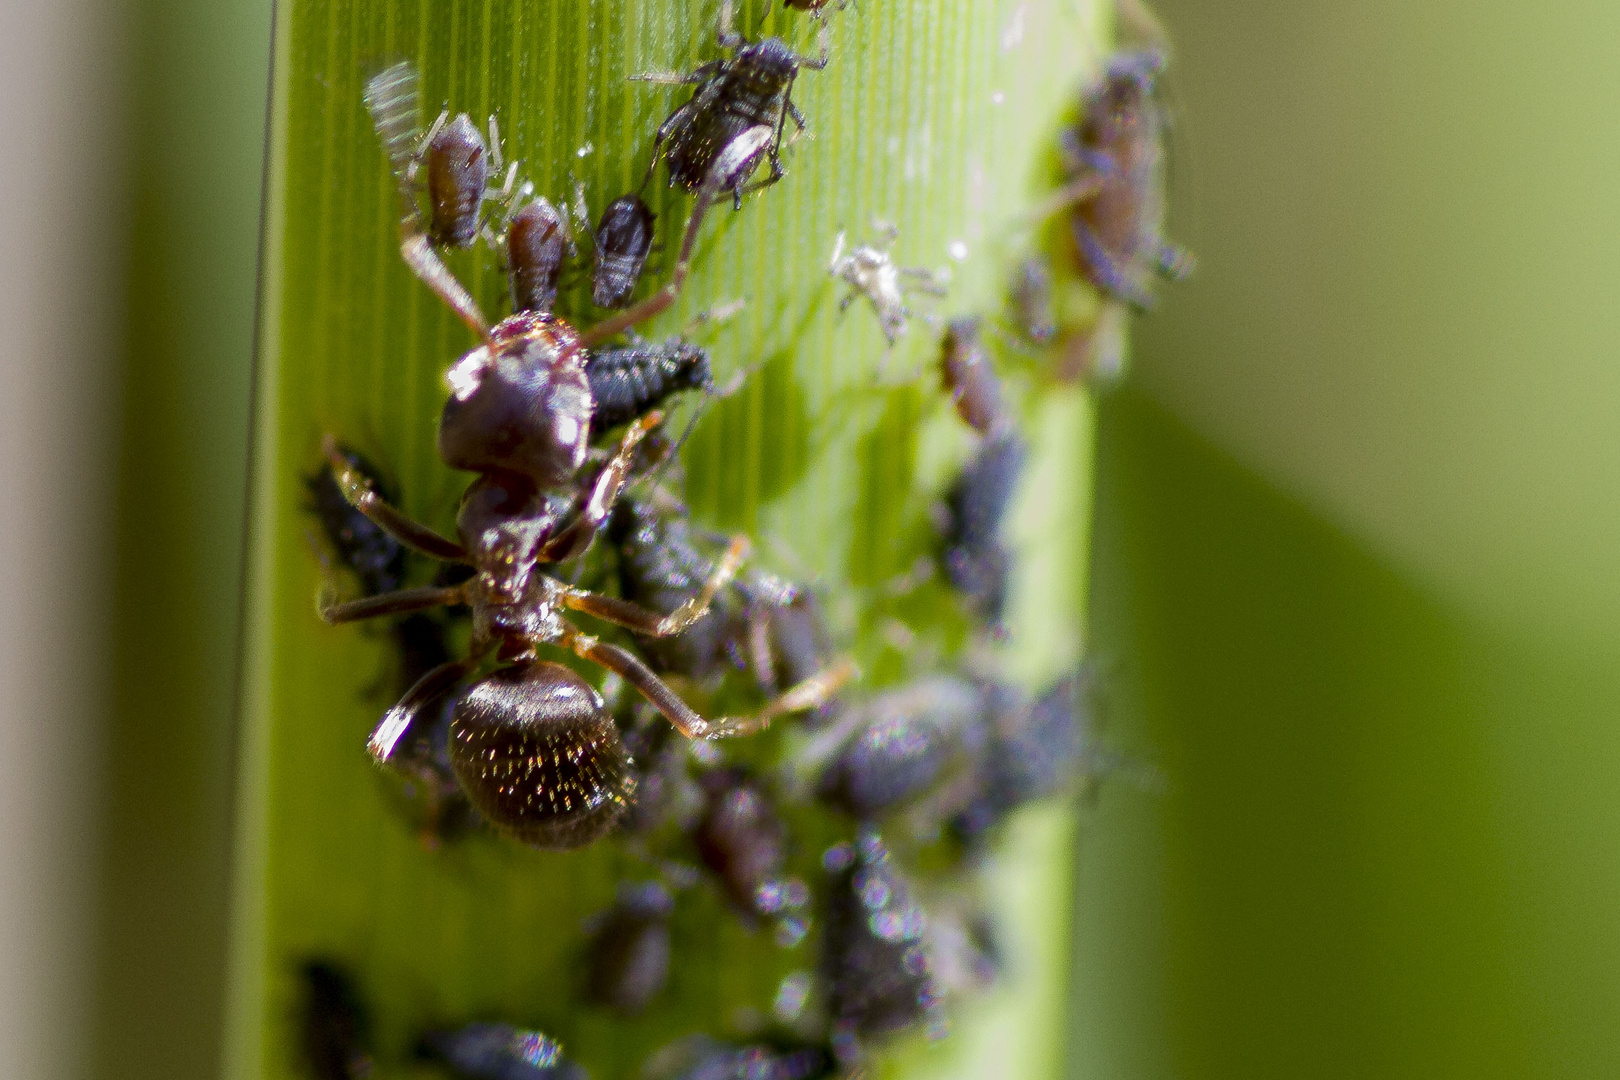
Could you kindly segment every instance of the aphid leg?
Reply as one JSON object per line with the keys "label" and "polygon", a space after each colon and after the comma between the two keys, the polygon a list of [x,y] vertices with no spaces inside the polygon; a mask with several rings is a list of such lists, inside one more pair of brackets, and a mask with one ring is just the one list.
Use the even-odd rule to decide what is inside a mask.
{"label": "aphid leg", "polygon": [[793,120],[799,130],[802,131],[806,130],[807,123],[802,113],[792,101],[789,99],[785,101],[785,110],[789,118]]}
{"label": "aphid leg", "polygon": [[629,81],[643,81],[666,85],[684,85],[701,83],[713,75],[718,70],[721,61],[710,61],[688,73],[674,72],[646,72],[633,74],[628,77]]}
{"label": "aphid leg", "polygon": [[699,592],[667,615],[662,615],[632,602],[583,590],[568,590],[562,597],[564,605],[624,627],[644,636],[667,637],[680,633],[703,617],[717,592],[731,581],[749,551],[749,542],[746,536],[739,534],[734,538]]}
{"label": "aphid leg", "polygon": [[489,324],[473,298],[439,258],[427,236],[421,233],[416,216],[413,211],[402,223],[401,255],[410,270],[425,284],[470,328],[483,340],[489,341]]}
{"label": "aphid leg", "polygon": [[387,765],[398,745],[421,710],[460,680],[476,666],[480,658],[475,656],[464,660],[447,662],[433,669],[420,678],[395,705],[390,708],[368,738],[367,749],[374,760]]}
{"label": "aphid leg", "polygon": [[1171,281],[1180,281],[1192,273],[1196,266],[1196,258],[1188,251],[1170,242],[1162,242],[1155,253],[1155,266],[1159,273]]}
{"label": "aphid leg", "polygon": [[1091,174],[1079,178],[1059,189],[1024,216],[1030,222],[1040,222],[1056,214],[1093,198],[1102,187],[1103,177]]}
{"label": "aphid leg", "polygon": [[824,69],[828,63],[830,52],[830,36],[827,24],[824,20],[818,33],[819,55],[813,59],[800,54],[797,58],[798,66],[818,71]]}
{"label": "aphid leg", "polygon": [[733,7],[732,0],[723,0],[721,10],[717,24],[717,44],[722,48],[736,48],[746,43],[742,35],[734,31],[733,24]]}
{"label": "aphid leg", "polygon": [[597,530],[607,518],[624,487],[634,463],[635,450],[648,433],[662,422],[663,413],[654,409],[630,424],[613,456],[599,473],[591,493],[579,515],[563,530],[540,549],[539,558],[549,562],[561,562],[582,553]]}
{"label": "aphid leg", "polygon": [[1072,221],[1072,234],[1090,269],[1104,289],[1140,310],[1148,310],[1154,306],[1154,298],[1129,277],[1114,259],[1084,220],[1076,216]]}
{"label": "aphid leg", "polygon": [[322,588],[317,597],[317,612],[324,622],[334,625],[389,615],[402,614],[442,606],[451,606],[463,603],[465,599],[463,586],[438,587],[432,586],[397,590],[345,602],[336,602],[331,586],[328,582]]}
{"label": "aphid leg", "polygon": [[372,488],[369,480],[343,456],[334,437],[328,434],[323,438],[322,447],[338,486],[351,505],[400,543],[420,553],[442,561],[468,562],[468,554],[462,545],[411,519],[379,497]]}
{"label": "aphid leg", "polygon": [[415,186],[418,172],[430,145],[450,117],[449,109],[445,108],[439,115],[420,140],[410,156],[407,166],[401,175],[401,181],[407,195]]}
{"label": "aphid leg", "polygon": [[897,269],[900,275],[910,278],[915,282],[911,291],[921,292],[925,294],[940,297],[948,296],[948,286],[940,280],[936,273],[927,269],[911,267],[902,267]]}

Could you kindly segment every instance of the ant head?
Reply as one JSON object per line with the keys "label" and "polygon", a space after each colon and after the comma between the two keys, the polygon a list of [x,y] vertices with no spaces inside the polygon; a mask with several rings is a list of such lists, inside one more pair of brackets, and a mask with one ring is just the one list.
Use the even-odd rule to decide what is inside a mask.
{"label": "ant head", "polygon": [[530,845],[546,849],[570,849],[587,845],[611,830],[633,801],[635,781],[630,758],[599,694],[575,672],[559,664],[540,661],[500,668],[473,685],[455,706],[450,735],[450,759],[458,779],[476,808],[501,830]]}
{"label": "ant head", "polygon": [[489,168],[486,144],[480,132],[464,112],[439,130],[427,147],[427,175],[431,217],[430,234],[435,243],[448,246],[465,247],[472,243],[477,231],[479,213],[487,185]]}
{"label": "ant head", "polygon": [[506,471],[524,474],[542,488],[562,487],[570,482],[586,459],[592,404],[578,336],[570,325],[544,312],[525,312],[509,317],[493,329],[491,345],[473,350],[448,373],[453,390],[442,413],[438,440],[441,457],[450,467],[475,472]]}

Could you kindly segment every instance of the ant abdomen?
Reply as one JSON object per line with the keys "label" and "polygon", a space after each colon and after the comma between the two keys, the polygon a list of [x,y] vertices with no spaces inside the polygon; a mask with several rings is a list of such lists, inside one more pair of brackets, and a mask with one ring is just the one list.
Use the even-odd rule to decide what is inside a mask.
{"label": "ant abdomen", "polygon": [[459,114],[436,134],[429,145],[427,157],[428,191],[431,208],[430,235],[434,242],[444,246],[466,247],[471,245],[477,233],[480,212],[488,181],[488,159],[485,141],[467,114]]}
{"label": "ant abdomen", "polygon": [[555,662],[535,661],[496,670],[469,688],[455,707],[450,736],[450,758],[456,775],[475,807],[494,825],[520,841],[541,849],[570,849],[585,846],[611,831],[633,801],[635,782],[631,760],[599,694],[575,672]]}

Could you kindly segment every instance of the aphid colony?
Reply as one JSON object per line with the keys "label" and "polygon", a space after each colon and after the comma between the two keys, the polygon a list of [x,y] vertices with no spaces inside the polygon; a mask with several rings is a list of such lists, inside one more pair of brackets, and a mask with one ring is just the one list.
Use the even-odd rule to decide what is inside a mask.
{"label": "aphid colony", "polygon": [[[444,111],[423,133],[415,69],[399,64],[371,78],[363,96],[399,187],[401,256],[407,267],[476,334],[474,347],[450,365],[436,443],[444,465],[472,474],[450,537],[396,510],[376,467],[328,435],[323,470],[308,480],[308,506],[361,595],[341,601],[330,579],[318,607],[329,624],[386,617],[400,657],[401,690],[366,743],[372,758],[404,779],[429,848],[482,828],[541,849],[577,849],[610,836],[649,868],[591,923],[579,966],[580,999],[632,1019],[661,999],[680,946],[670,920],[691,889],[711,890],[745,926],[767,930],[783,950],[813,940],[820,959],[782,981],[760,1042],[736,1047],[693,1035],[660,1053],[646,1075],[802,1079],[858,1071],[876,1043],[915,1026],[942,1033],[949,1001],[993,981],[1001,963],[992,922],[965,886],[1000,823],[1022,804],[1069,790],[1102,764],[1089,727],[1088,680],[1079,672],[1030,697],[974,663],[955,664],[878,693],[858,694],[812,590],[748,564],[749,539],[705,531],[658,481],[680,473],[662,422],[678,394],[716,394],[707,350],[681,336],[651,343],[632,333],[678,298],[708,209],[782,181],[785,124],[807,125],[790,96],[799,71],[827,65],[829,2],[787,2],[821,21],[817,56],[735,33],[724,4],[716,42],[727,54],[686,74],[639,77],[695,88],[654,132],[644,189],[659,165],[692,197],[667,282],[636,301],[657,225],[639,190],[610,201],[593,227],[582,192],[553,204],[502,161],[499,128]],[[1187,260],[1159,238],[1157,53],[1133,53],[1113,61],[1061,147],[1069,177],[1053,205],[1069,215],[1077,265],[1111,299],[1146,307],[1151,273],[1181,273]],[[942,496],[937,560],[966,617],[985,635],[999,635],[1013,558],[1000,533],[1027,453],[974,317],[951,320],[941,339],[940,382],[977,447]],[[331,961],[304,963],[303,1059],[322,1080],[368,1076],[378,1055],[356,983]],[[523,1080],[585,1076],[545,1034],[485,1021],[423,1032],[414,1053],[464,1077]],[[884,246],[846,248],[839,234],[829,270],[870,302],[889,345],[906,329],[905,288],[944,295],[934,275],[893,265]],[[440,256],[446,249],[485,245],[509,279],[511,313],[492,323]],[[788,713],[805,713],[803,745],[777,766],[732,762],[710,742],[752,734]],[[1053,340],[1050,266],[1032,256],[1012,289],[1028,339]],[[583,328],[554,311],[565,270],[590,247],[592,305],[611,314]],[[686,699],[731,677],[754,702],[744,715],[705,718]],[[842,835],[805,874],[794,821],[818,812]],[[956,868],[919,889],[902,865],[905,851],[934,844]],[[611,674],[609,696],[545,650],[559,650]],[[441,564],[431,584],[406,587],[408,552]]]}

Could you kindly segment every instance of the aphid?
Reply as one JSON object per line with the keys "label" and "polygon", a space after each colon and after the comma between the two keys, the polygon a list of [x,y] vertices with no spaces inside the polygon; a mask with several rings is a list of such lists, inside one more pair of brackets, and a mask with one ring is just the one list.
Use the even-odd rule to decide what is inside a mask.
{"label": "aphid", "polygon": [[593,935],[588,957],[587,994],[594,1001],[628,1016],[639,1015],[666,987],[670,964],[670,938],[669,919],[675,905],[669,890],[656,881],[637,884],[620,884],[616,904],[607,912]]}
{"label": "aphid", "polygon": [[513,312],[550,312],[554,304],[567,249],[571,244],[564,215],[546,199],[538,197],[509,219],[503,235]]}
{"label": "aphid", "polygon": [[[435,248],[471,246],[482,230],[484,203],[511,198],[517,174],[514,162],[501,185],[491,179],[500,173],[499,136],[493,116],[489,122],[489,144],[467,115],[442,113],[419,141],[416,136],[419,107],[419,80],[414,65],[401,61],[367,80],[363,98],[398,180],[402,210],[401,223],[401,255],[414,273],[446,298],[452,308],[471,325],[485,322],[475,302],[439,259]],[[417,200],[418,190],[425,186],[428,206],[425,223]]]}
{"label": "aphid", "polygon": [[1088,681],[1084,673],[1063,678],[1032,701],[1010,692],[990,700],[989,736],[972,801],[952,822],[953,831],[968,841],[979,839],[1016,808],[1064,789],[1083,771],[1088,755],[1092,753],[1089,710],[1084,699]]}
{"label": "aphid", "polygon": [[1054,307],[1052,273],[1047,261],[1042,257],[1032,255],[1023,260],[1015,273],[1011,297],[1016,324],[1030,341],[1037,345],[1049,344],[1056,336],[1057,331]]}
{"label": "aphid", "polygon": [[863,1057],[863,1041],[890,1035],[926,1021],[937,1035],[943,1024],[942,1007],[926,944],[928,921],[878,833],[867,828],[853,845],[839,845],[829,850],[822,860],[830,876],[826,900],[822,966],[828,989],[833,1051],[847,1067]]}
{"label": "aphid", "polygon": [[327,960],[313,959],[302,966],[303,996],[300,1024],[301,1052],[315,1080],[362,1080],[372,1075],[373,1065],[369,1019],[351,979],[339,966]]}
{"label": "aphid", "polygon": [[659,343],[635,339],[624,345],[596,350],[585,360],[585,372],[594,406],[593,432],[605,432],[639,417],[677,393],[688,390],[712,390],[713,386],[709,357],[703,348],[677,336]]}
{"label": "aphid", "polygon": [[1152,285],[1155,274],[1177,281],[1192,270],[1192,257],[1163,237],[1165,210],[1163,154],[1164,113],[1155,93],[1155,82],[1164,64],[1164,54],[1156,48],[1120,54],[1111,59],[1102,79],[1084,98],[1082,123],[1064,133],[1062,148],[1070,181],[1059,199],[1075,207],[1069,223],[1083,271],[1100,290],[1131,306],[1144,310],[1154,305]]}
{"label": "aphid", "polygon": [[983,436],[997,436],[1010,428],[1011,420],[1001,396],[1000,385],[982,345],[979,319],[961,318],[952,321],[947,328],[943,343],[941,365],[944,386],[951,396],[960,417]]}
{"label": "aphid", "polygon": [[[691,97],[668,116],[657,132],[646,180],[650,180],[661,155],[666,162],[671,184],[678,183],[691,192],[699,189],[716,171],[715,167],[739,138],[756,128],[764,128],[769,136],[727,167],[728,178],[721,190],[731,191],[736,208],[740,208],[743,195],[776,182],[786,175],[779,153],[785,122],[791,118],[799,130],[805,129],[805,119],[791,99],[792,86],[801,68],[822,70],[828,61],[828,36],[824,25],[819,38],[821,53],[816,59],[798,54],[778,37],[751,42],[731,29],[732,0],[724,0],[717,31],[718,47],[733,50],[733,56],[708,62],[689,74],[652,74],[631,77],[647,81],[697,85]],[[770,176],[754,185],[747,183],[763,156],[770,161]]]}
{"label": "aphid", "polygon": [[631,193],[620,197],[607,206],[592,236],[595,253],[593,276],[593,303],[599,308],[621,308],[628,304],[642,275],[653,241],[655,215],[638,195]]}
{"label": "aphid", "polygon": [[[316,515],[323,534],[342,564],[354,572],[364,594],[372,595],[397,589],[403,584],[406,565],[406,550],[399,542],[353,507],[346,498],[329,470],[323,469],[305,478],[305,490],[308,497],[307,508]],[[376,489],[382,489],[376,468],[358,453],[340,445],[337,452]]]}
{"label": "aphid", "polygon": [[[306,489],[325,536],[341,560],[358,578],[364,596],[396,591],[403,584],[406,566],[405,546],[350,504],[329,469],[306,478]],[[443,739],[445,732],[437,723],[402,744],[395,768],[413,781],[413,794],[419,796],[422,838],[431,847],[467,826],[470,811],[452,775]],[[389,629],[398,649],[401,692],[450,659],[443,621],[420,612],[393,621]],[[340,447],[337,453],[376,490],[381,485],[371,465],[357,453]]]}
{"label": "aphid", "polygon": [[1024,466],[1024,444],[1009,431],[994,438],[985,439],[945,494],[942,536],[946,578],[976,612],[991,623],[999,623],[1007,597],[1007,579],[1013,560],[1001,540],[1001,526]]}
{"label": "aphid", "polygon": [[846,233],[839,232],[828,266],[829,273],[849,284],[850,290],[840,302],[839,309],[842,314],[858,296],[864,296],[872,307],[888,344],[893,346],[905,331],[911,313],[906,305],[906,292],[915,291],[941,297],[947,294],[945,283],[939,276],[925,269],[896,266],[887,249],[898,236],[898,231],[893,225],[884,227],[886,240],[881,247],[863,245],[855,247],[845,254]]}
{"label": "aphid", "polygon": [[423,1052],[442,1061],[459,1076],[471,1080],[587,1080],[588,1075],[582,1067],[564,1058],[559,1042],[539,1032],[495,1023],[474,1023],[455,1030],[430,1033],[422,1039],[421,1048]]}
{"label": "aphid", "polygon": [[706,809],[692,835],[703,864],[715,874],[732,906],[748,919],[771,915],[802,905],[806,897],[802,883],[789,881],[782,877],[787,857],[787,827],[763,788],[740,768],[721,768],[708,771],[699,778],[706,795]]}

